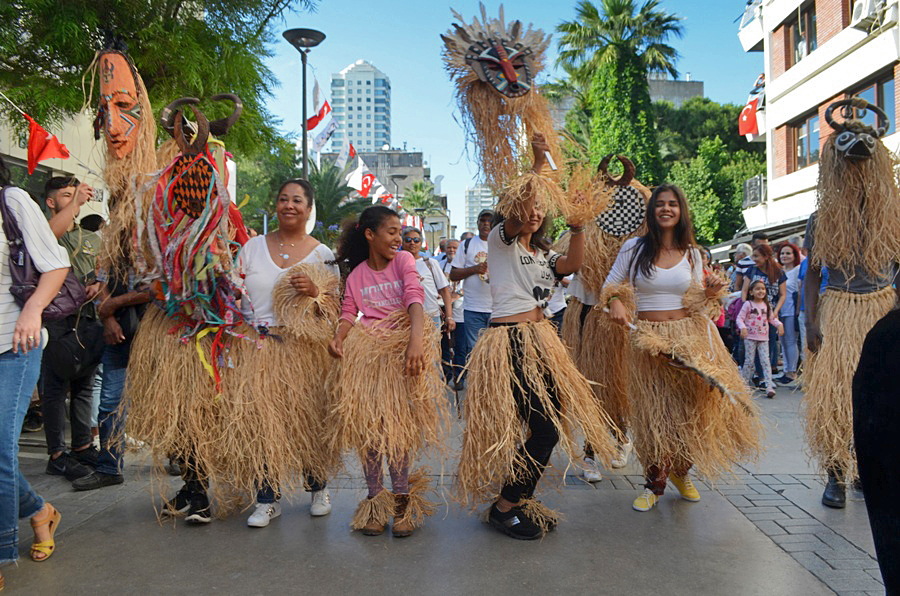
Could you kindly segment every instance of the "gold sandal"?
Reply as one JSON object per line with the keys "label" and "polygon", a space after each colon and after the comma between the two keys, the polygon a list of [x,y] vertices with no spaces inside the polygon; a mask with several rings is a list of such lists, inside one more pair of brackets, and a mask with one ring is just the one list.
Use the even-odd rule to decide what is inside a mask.
{"label": "gold sandal", "polygon": [[[34,517],[31,518],[31,523],[33,530],[47,524],[50,537],[48,540],[40,542],[33,542],[30,551],[30,555],[33,561],[38,562],[46,561],[53,553],[55,549],[55,543],[54,536],[61,518],[61,513],[50,504],[46,503],[49,511],[45,519],[41,521],[36,521]],[[35,558],[38,553],[45,555],[40,558]]]}

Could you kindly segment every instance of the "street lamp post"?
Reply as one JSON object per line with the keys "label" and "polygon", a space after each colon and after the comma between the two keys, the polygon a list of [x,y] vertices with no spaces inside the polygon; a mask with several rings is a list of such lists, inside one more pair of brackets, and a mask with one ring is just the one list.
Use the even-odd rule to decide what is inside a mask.
{"label": "street lamp post", "polygon": [[399,186],[397,180],[402,180],[408,177],[406,174],[390,174],[389,176],[395,187],[395,199],[399,200],[400,193],[399,192]]}
{"label": "street lamp post", "polygon": [[302,65],[302,153],[303,157],[302,170],[303,178],[308,179],[307,100],[306,70],[307,60],[307,55],[311,48],[321,43],[325,38],[325,34],[314,29],[297,28],[283,31],[283,37],[300,52]]}

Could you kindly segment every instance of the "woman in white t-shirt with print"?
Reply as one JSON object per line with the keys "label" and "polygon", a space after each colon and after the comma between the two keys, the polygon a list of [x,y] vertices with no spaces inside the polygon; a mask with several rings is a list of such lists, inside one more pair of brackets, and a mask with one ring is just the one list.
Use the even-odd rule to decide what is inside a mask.
{"label": "woman in white t-shirt with print", "polygon": [[[319,300],[333,300],[334,309],[323,308],[318,310],[318,315],[333,314],[337,319],[339,294],[339,273],[332,250],[308,234],[312,226],[309,220],[314,204],[313,188],[305,179],[293,179],[281,185],[276,203],[277,229],[267,234],[250,238],[239,254],[239,267],[244,277],[245,294],[242,298],[241,310],[246,321],[266,335],[276,336],[276,341],[266,340],[262,343],[270,350],[289,350],[301,369],[296,382],[287,386],[283,381],[283,371],[271,371],[282,376],[265,385],[273,391],[290,391],[290,395],[279,396],[287,403],[312,402],[311,409],[324,404],[323,387],[326,373],[331,360],[327,353],[327,339],[319,346],[308,340],[298,339],[278,320],[273,307],[273,292],[278,281],[285,275],[290,275],[290,285],[300,294]],[[277,486],[261,478],[256,507],[247,522],[249,527],[263,527],[281,513]],[[312,474],[311,464],[302,471],[306,474],[305,486],[312,496],[310,512],[313,516],[327,515],[331,510],[330,498],[320,466],[317,474]],[[307,428],[300,431],[307,436],[295,437],[297,444],[305,447],[308,453],[299,459],[316,460],[321,453],[309,453],[323,447],[322,428]],[[298,263],[318,267],[325,277],[315,276],[328,282],[320,288],[307,273],[288,271]],[[295,425],[296,421],[285,420],[284,425]]]}
{"label": "woman in white t-shirt with print", "polygon": [[[533,195],[517,206],[517,215],[497,222],[488,235],[488,267],[491,277],[492,316],[489,326],[480,336],[469,358],[468,392],[464,410],[466,423],[458,472],[459,489],[465,500],[495,500],[488,515],[491,526],[516,539],[538,539],[555,526],[555,514],[534,499],[534,492],[556,444],[561,441],[571,460],[580,460],[581,450],[572,433],[580,426],[597,451],[611,459],[614,450],[610,432],[611,422],[594,397],[588,381],[579,373],[551,323],[545,319],[544,312],[557,279],[576,271],[581,265],[584,247],[583,228],[573,228],[567,256],[553,252],[544,236],[546,221]],[[533,143],[535,174],[544,166],[547,143],[537,134]],[[499,497],[493,490],[502,486]]]}

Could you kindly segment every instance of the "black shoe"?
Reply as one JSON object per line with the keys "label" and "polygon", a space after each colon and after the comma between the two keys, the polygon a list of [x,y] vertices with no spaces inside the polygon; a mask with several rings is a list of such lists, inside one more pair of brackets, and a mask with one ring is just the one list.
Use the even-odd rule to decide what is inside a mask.
{"label": "black shoe", "polygon": [[93,470],[80,462],[69,453],[65,452],[55,459],[49,458],[45,473],[49,475],[57,475],[64,476],[67,480],[72,481],[82,478],[91,474]]}
{"label": "black shoe", "polygon": [[124,475],[115,475],[107,474],[96,471],[93,471],[88,475],[73,481],[72,486],[75,491],[83,491],[92,490],[114,485],[122,484],[124,481]]}
{"label": "black shoe", "polygon": [[782,385],[790,385],[794,383],[796,379],[793,379],[785,375],[776,379],[775,378],[775,382]]}
{"label": "black shoe", "polygon": [[95,469],[97,466],[99,455],[99,450],[91,446],[86,449],[79,451],[70,451],[71,457],[86,466]]}
{"label": "black shoe", "polygon": [[496,503],[490,509],[488,520],[491,526],[510,537],[522,540],[532,540],[542,538],[544,533],[537,524],[525,515],[521,507],[513,507],[507,512],[502,512],[497,508]]}
{"label": "black shoe", "polygon": [[208,498],[206,494],[202,492],[196,492],[190,495],[190,503],[186,522],[194,524],[205,524],[211,522],[210,506]]}
{"label": "black shoe", "polygon": [[187,486],[185,485],[177,492],[173,499],[165,502],[162,510],[161,515],[165,517],[173,517],[183,515],[189,511],[191,506],[191,499],[192,495]]}
{"label": "black shoe", "polygon": [[828,481],[822,496],[822,503],[827,506],[833,508],[844,508],[846,503],[846,493],[845,488],[837,479],[833,473],[829,472]]}
{"label": "black shoe", "polygon": [[40,432],[43,428],[42,416],[39,405],[33,404],[28,409],[23,423],[22,432],[25,433]]}
{"label": "black shoe", "polygon": [[179,460],[176,458],[169,457],[168,463],[165,467],[166,472],[171,476],[182,476],[182,467]]}

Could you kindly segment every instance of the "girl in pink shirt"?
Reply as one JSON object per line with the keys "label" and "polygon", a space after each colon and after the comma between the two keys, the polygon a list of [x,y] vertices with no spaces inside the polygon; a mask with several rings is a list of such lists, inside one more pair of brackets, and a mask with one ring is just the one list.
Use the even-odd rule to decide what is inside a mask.
{"label": "girl in pink shirt", "polygon": [[[340,378],[336,385],[335,402],[330,415],[337,450],[355,449],[361,456],[369,497],[360,503],[350,527],[369,535],[381,535],[390,517],[394,516],[392,531],[395,536],[409,536],[430,510],[430,505],[422,496],[426,481],[423,474],[409,474],[410,459],[424,443],[439,441],[442,384],[438,367],[437,330],[429,320],[426,328],[423,308],[424,294],[412,255],[401,250],[401,225],[397,212],[382,206],[372,206],[363,211],[358,221],[346,226],[338,246],[337,262],[351,271],[346,279],[341,318],[328,350],[332,355],[343,360]],[[386,457],[391,477],[393,493],[382,487],[383,461]]]}
{"label": "girl in pink shirt", "polygon": [[775,315],[768,302],[766,285],[763,280],[759,279],[751,283],[748,292],[749,300],[743,304],[735,322],[745,343],[745,360],[742,369],[742,376],[746,382],[750,382],[754,368],[754,357],[758,353],[767,389],[767,397],[771,399],[775,397],[775,387],[772,377],[771,364],[769,358],[769,324],[775,325],[778,329],[779,336],[784,333],[784,327]]}

